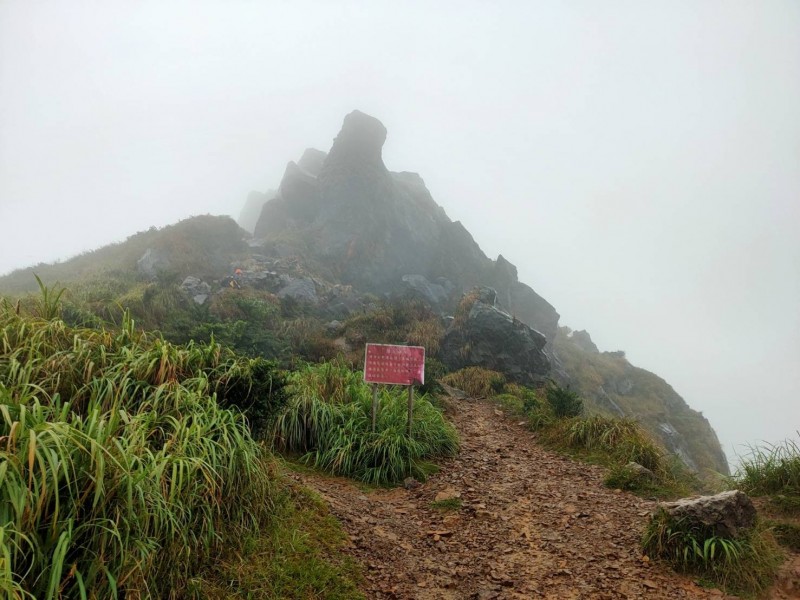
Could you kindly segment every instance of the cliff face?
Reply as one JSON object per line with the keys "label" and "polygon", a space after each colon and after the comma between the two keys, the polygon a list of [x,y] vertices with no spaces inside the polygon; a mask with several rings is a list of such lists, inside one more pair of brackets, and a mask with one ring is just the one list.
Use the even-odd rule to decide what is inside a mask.
{"label": "cliff face", "polygon": [[254,236],[268,241],[300,236],[314,259],[321,261],[335,278],[364,291],[383,293],[405,289],[404,276],[419,275],[430,281],[443,279],[453,285],[449,303],[453,307],[462,292],[476,285],[488,285],[498,289],[500,306],[552,340],[555,335],[559,316],[553,307],[517,278],[516,268],[500,256],[496,262],[487,257],[461,223],[451,221],[441,207],[436,204],[420,176],[410,172],[390,173],[382,160],[382,148],[386,138],[386,129],[378,120],[356,110],[348,115],[328,155],[309,149],[298,163],[289,162],[276,197],[265,204],[255,230]]}

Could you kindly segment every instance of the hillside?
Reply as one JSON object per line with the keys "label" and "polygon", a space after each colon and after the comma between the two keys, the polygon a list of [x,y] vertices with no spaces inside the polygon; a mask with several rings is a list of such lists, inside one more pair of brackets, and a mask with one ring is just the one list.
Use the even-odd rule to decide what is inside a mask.
{"label": "hillside", "polygon": [[[661,442],[696,471],[729,472],[717,438],[707,421],[680,398],[661,378],[630,365],[623,357],[597,352],[559,329],[559,315],[553,306],[517,277],[517,268],[502,257],[487,258],[469,232],[435,203],[419,174],[388,171],[381,157],[387,131],[377,119],[356,111],[348,115],[328,154],[309,148],[297,162],[290,162],[276,193],[260,196],[265,200],[252,238],[228,217],[196,217],[170,227],[138,233],[126,241],[56,264],[17,271],[0,279],[0,293],[20,294],[35,288],[34,271],[48,282],[58,281],[69,287],[67,318],[78,324],[118,321],[121,308],[128,308],[141,325],[162,330],[169,339],[179,342],[218,339],[247,354],[274,358],[290,365],[298,357],[315,360],[342,356],[354,366],[360,363],[364,341],[423,344],[429,349],[428,377],[473,364],[501,370],[514,382],[536,386],[552,378],[581,392],[595,411],[638,417]],[[247,212],[251,213],[256,193],[250,195]]]}

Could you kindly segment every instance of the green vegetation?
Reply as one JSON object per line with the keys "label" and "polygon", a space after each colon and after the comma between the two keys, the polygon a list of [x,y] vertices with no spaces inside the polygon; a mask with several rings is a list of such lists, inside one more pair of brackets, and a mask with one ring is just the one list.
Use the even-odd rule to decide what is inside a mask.
{"label": "green vegetation", "polygon": [[780,444],[759,446],[750,448],[750,454],[742,459],[740,471],[736,478],[738,487],[750,495],[761,496],[768,495],[777,497],[780,503],[790,510],[792,506],[800,507],[800,444],[792,440],[787,440]]}
{"label": "green vegetation", "polygon": [[546,390],[546,398],[556,418],[562,418],[577,417],[583,413],[584,409],[583,401],[577,393],[569,389],[562,388],[555,385],[551,385]]}
{"label": "green vegetation", "polygon": [[275,498],[274,517],[265,528],[245,540],[243,553],[227,552],[194,579],[192,593],[193,597],[211,600],[243,600],[256,597],[278,600],[303,600],[311,598],[324,598],[334,600],[347,600],[364,598],[357,588],[362,579],[358,565],[350,558],[340,554],[347,538],[337,520],[329,513],[324,503],[315,494],[287,481],[286,486]]}
{"label": "green vegetation", "polygon": [[779,444],[767,444],[751,448],[749,454],[742,459],[740,468],[733,480],[735,486],[752,496],[762,498],[760,511],[766,518],[765,523],[771,528],[778,543],[794,552],[800,552],[800,444],[792,439]]}
{"label": "green vegetation", "polygon": [[[627,490],[644,496],[677,497],[701,490],[702,484],[679,459],[666,452],[639,423],[632,419],[608,417],[596,414],[580,416],[583,411],[583,400],[576,392],[559,387],[552,382],[543,389],[536,390],[513,383],[507,383],[501,373],[475,367],[469,367],[446,375],[442,381],[475,397],[489,397],[514,416],[525,419],[531,429],[539,434],[539,439],[553,449],[609,467],[609,472],[605,482],[609,487]],[[644,472],[628,463],[636,463],[650,472]]]}
{"label": "green vegetation", "polygon": [[436,501],[431,503],[431,507],[437,510],[446,511],[452,511],[457,510],[461,508],[463,503],[461,498],[455,497],[445,499]]}
{"label": "green vegetation", "polygon": [[442,378],[442,382],[448,385],[463,391],[470,397],[477,398],[485,398],[494,396],[502,391],[506,382],[505,376],[501,373],[480,367],[468,367],[446,375]]}
{"label": "green vegetation", "polygon": [[[213,394],[230,392],[237,402],[250,399],[242,380],[252,374],[253,362],[235,359],[215,344],[175,347],[159,337],[136,333],[129,318],[120,331],[73,329],[60,320],[47,320],[21,315],[7,303],[0,305],[0,542],[0,590],[11,598],[179,596],[195,573],[223,547],[236,549],[244,535],[267,522],[273,502],[273,468],[268,458],[251,437],[241,412],[220,408]],[[58,293],[42,296],[43,314],[51,316]]]}
{"label": "green vegetation", "polygon": [[308,366],[291,375],[290,398],[275,420],[274,433],[275,446],[278,450],[302,454],[303,462],[336,475],[344,475],[372,484],[385,484],[399,481],[408,476],[424,479],[429,469],[428,460],[454,455],[459,448],[455,430],[425,396],[414,398],[412,436],[407,435],[407,398],[405,390],[385,387],[380,389],[376,431],[371,430],[372,391],[360,376],[341,363],[327,363],[316,366]]}
{"label": "green vegetation", "polygon": [[716,536],[712,530],[699,527],[690,527],[687,523],[673,520],[662,510],[652,518],[643,536],[642,545],[645,552],[652,557],[665,560],[676,570],[693,574],[720,586],[730,593],[750,595],[762,592],[772,583],[776,571],[782,560],[782,555],[770,531],[762,525],[758,525],[750,532],[735,539]]}
{"label": "green vegetation", "polygon": [[663,445],[671,443],[661,426],[666,423],[677,432],[704,480],[715,479],[717,473],[728,475],[728,467],[715,433],[703,415],[691,409],[667,382],[651,372],[635,367],[629,363],[622,352],[597,352],[589,350],[571,337],[571,331],[565,327],[560,327],[553,344],[565,372],[569,373],[573,390],[583,399],[587,413],[611,416],[634,416],[641,426]]}

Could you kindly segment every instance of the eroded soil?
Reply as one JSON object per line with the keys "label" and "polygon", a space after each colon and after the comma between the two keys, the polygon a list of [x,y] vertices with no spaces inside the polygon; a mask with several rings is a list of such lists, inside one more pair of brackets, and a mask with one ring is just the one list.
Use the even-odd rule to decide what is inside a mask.
{"label": "eroded soil", "polygon": [[[351,538],[348,552],[365,566],[365,592],[368,598],[414,599],[509,598],[590,599],[653,598],[667,599],[724,597],[718,590],[701,588],[694,582],[648,560],[639,549],[640,533],[655,503],[602,486],[603,469],[574,461],[541,448],[531,433],[483,400],[462,400],[452,406],[449,415],[460,431],[463,449],[458,457],[443,464],[440,472],[418,488],[365,491],[347,480],[304,473],[293,476],[320,493]],[[457,498],[443,503],[436,500]]]}

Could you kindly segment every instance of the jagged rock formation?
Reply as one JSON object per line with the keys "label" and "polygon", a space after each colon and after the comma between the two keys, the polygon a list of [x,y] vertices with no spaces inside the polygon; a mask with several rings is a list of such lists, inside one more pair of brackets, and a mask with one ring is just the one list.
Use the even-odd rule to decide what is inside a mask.
{"label": "jagged rock formation", "polygon": [[274,244],[290,237],[303,239],[309,255],[323,264],[334,277],[359,289],[380,294],[406,290],[409,276],[420,277],[435,283],[446,280],[453,285],[446,298],[436,298],[439,306],[454,305],[462,292],[476,285],[490,285],[499,291],[499,306],[551,339],[555,336],[559,316],[553,307],[526,285],[518,281],[516,268],[503,257],[494,262],[484,254],[461,223],[451,221],[442,208],[435,203],[420,176],[414,173],[392,173],[386,167],[381,156],[387,132],[379,120],[355,110],[348,115],[328,154],[308,149],[298,163],[289,162],[276,197],[265,204],[254,235]]}
{"label": "jagged rock formation", "polygon": [[265,193],[254,191],[250,192],[245,203],[240,212],[237,223],[241,228],[251,233],[254,231],[264,205],[269,199],[273,198],[276,194],[275,190],[270,190]]}

